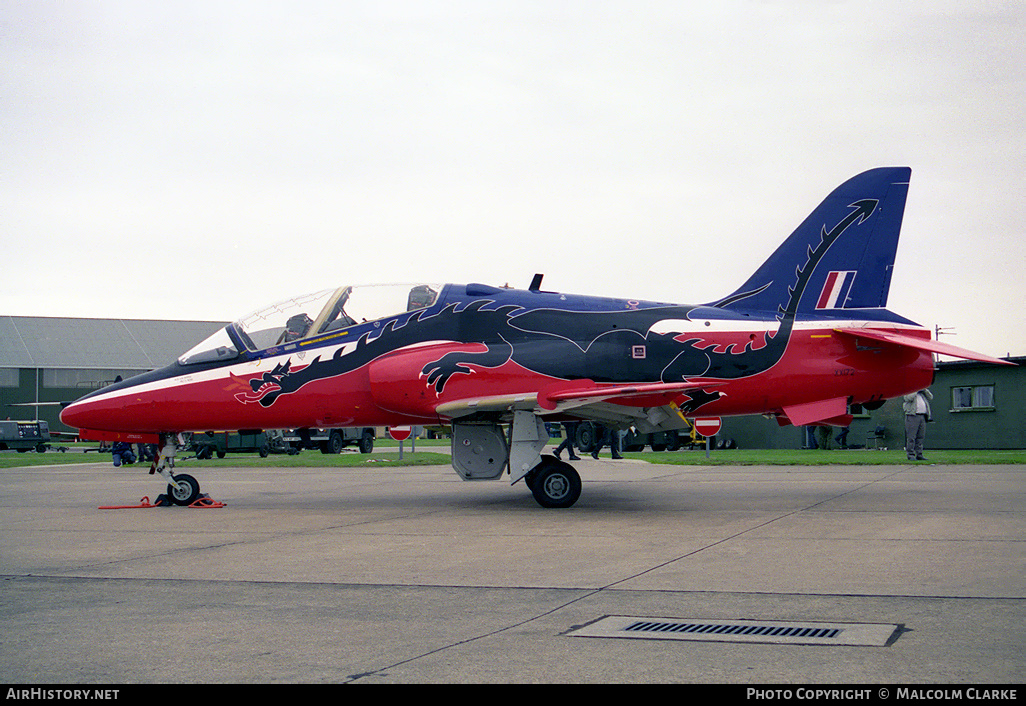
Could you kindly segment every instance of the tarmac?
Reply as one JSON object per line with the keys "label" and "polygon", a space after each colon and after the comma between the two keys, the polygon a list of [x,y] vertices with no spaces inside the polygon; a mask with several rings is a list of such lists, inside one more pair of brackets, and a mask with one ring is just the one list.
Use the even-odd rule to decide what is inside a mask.
{"label": "tarmac", "polygon": [[[140,466],[113,468],[109,461],[0,470],[0,681],[10,684],[534,683],[605,684],[676,683],[737,684],[1020,684],[1026,668],[1026,485],[1023,466],[689,467],[587,458],[575,464],[584,480],[582,497],[572,509],[539,508],[524,485],[498,481],[462,482],[448,466],[382,468],[369,458],[366,469],[232,467],[230,458],[180,464],[221,507],[97,509],[155,499],[166,487]],[[601,632],[605,621],[638,618],[678,624],[798,622],[819,625],[885,626],[878,644],[826,644],[701,636],[686,640]]]}

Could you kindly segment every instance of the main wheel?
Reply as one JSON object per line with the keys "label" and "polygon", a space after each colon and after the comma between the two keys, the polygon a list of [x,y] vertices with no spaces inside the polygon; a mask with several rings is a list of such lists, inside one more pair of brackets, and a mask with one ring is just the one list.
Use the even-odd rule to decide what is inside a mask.
{"label": "main wheel", "polygon": [[527,483],[537,501],[542,507],[551,508],[569,508],[578,500],[582,488],[580,476],[574,468],[568,464],[553,459],[543,461],[532,473]]}
{"label": "main wheel", "polygon": [[176,505],[189,505],[196,501],[200,494],[200,487],[198,481],[192,476],[185,474],[179,474],[174,476],[177,485],[173,485],[169,484],[167,488],[167,495]]}

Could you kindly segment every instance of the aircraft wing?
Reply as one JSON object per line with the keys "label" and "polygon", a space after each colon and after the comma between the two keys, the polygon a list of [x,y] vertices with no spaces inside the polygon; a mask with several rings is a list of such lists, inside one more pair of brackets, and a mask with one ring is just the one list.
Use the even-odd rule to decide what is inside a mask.
{"label": "aircraft wing", "polygon": [[567,412],[576,417],[610,423],[629,421],[659,429],[664,421],[671,420],[669,428],[683,427],[683,418],[673,401],[683,395],[701,390],[709,385],[698,386],[693,383],[651,383],[616,385],[599,385],[590,380],[579,380],[548,389],[518,394],[469,398],[440,404],[436,409],[439,416],[453,419],[481,412],[530,410],[542,415]]}
{"label": "aircraft wing", "polygon": [[931,339],[920,338],[892,331],[885,331],[877,329],[859,328],[843,328],[834,330],[839,333],[872,340],[934,353],[994,364],[1007,365],[1017,365],[1012,362],[989,356]]}

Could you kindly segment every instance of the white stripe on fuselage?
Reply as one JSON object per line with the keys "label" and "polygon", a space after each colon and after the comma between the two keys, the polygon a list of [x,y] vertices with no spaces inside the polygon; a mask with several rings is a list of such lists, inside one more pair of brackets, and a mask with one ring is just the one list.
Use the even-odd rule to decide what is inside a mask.
{"label": "white stripe on fuselage", "polygon": [[[196,384],[228,379],[232,377],[239,378],[246,381],[260,378],[291,359],[291,368],[298,369],[317,359],[326,360],[335,356],[340,349],[342,356],[348,355],[357,349],[357,341],[350,341],[344,344],[319,348],[288,352],[272,357],[242,362],[215,368],[193,372],[114,390],[83,401],[87,403],[101,399],[105,401],[170,389],[184,385]],[[439,344],[451,344],[459,342],[440,340],[415,343],[397,350],[404,350]]]}

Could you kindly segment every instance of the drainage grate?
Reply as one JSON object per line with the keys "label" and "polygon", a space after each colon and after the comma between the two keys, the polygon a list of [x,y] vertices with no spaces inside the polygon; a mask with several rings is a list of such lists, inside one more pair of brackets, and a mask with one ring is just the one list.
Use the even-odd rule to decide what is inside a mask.
{"label": "drainage grate", "polygon": [[648,632],[679,632],[704,634],[727,635],[797,637],[828,638],[834,638],[842,631],[838,628],[821,628],[784,626],[725,624],[713,624],[666,622],[638,621],[622,629],[627,631]]}
{"label": "drainage grate", "polygon": [[715,620],[608,616],[567,633],[574,636],[709,641],[746,642],[756,643],[884,646],[901,627],[895,624],[803,622],[797,621]]}

